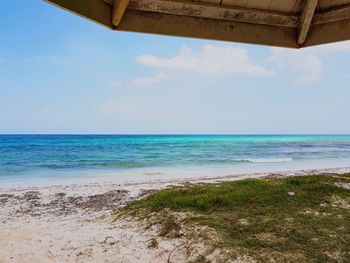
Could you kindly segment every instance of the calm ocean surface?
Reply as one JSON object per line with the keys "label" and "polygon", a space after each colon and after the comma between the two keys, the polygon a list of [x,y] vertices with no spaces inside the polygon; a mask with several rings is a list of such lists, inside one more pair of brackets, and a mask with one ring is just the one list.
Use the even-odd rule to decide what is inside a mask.
{"label": "calm ocean surface", "polygon": [[350,135],[144,135],[0,135],[0,186],[23,184],[35,184],[41,182],[52,182],[73,180],[94,180],[98,178],[103,178],[109,180],[131,181],[198,176],[213,176],[252,172],[288,170],[292,169],[345,167],[350,165]]}

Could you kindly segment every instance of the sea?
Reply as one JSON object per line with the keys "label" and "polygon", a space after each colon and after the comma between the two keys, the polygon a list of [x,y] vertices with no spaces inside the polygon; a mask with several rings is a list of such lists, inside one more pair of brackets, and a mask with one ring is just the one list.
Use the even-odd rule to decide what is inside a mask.
{"label": "sea", "polygon": [[133,182],[200,177],[211,177],[250,173],[287,171],[292,170],[350,167],[350,135],[0,135],[0,188],[7,187],[41,185],[69,183],[90,183],[102,181],[125,182]]}

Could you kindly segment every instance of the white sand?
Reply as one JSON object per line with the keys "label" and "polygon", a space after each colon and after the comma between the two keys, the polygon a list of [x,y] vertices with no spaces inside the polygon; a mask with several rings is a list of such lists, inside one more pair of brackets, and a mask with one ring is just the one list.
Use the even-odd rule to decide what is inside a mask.
{"label": "white sand", "polygon": [[[142,222],[138,222],[129,218],[125,218],[114,221],[113,211],[131,201],[145,196],[151,192],[164,188],[192,183],[211,183],[248,178],[257,178],[267,176],[278,176],[303,175],[329,173],[350,173],[350,168],[292,171],[271,174],[266,173],[210,178],[163,181],[129,184],[99,183],[84,185],[64,185],[9,189],[0,189],[0,262],[110,262],[185,262],[195,258],[206,250],[205,240],[197,240],[185,235],[180,238],[174,239],[158,238],[156,227],[146,230]],[[158,246],[154,248],[148,248],[152,238],[156,238]],[[218,261],[220,252],[216,251],[212,251],[213,262]]]}

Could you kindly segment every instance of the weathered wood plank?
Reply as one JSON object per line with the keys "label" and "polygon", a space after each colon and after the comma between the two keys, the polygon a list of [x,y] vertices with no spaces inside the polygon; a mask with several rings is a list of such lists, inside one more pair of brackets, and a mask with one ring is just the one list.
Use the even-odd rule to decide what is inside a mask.
{"label": "weathered wood plank", "polygon": [[318,0],[307,0],[307,1],[304,8],[300,18],[300,24],[298,38],[298,44],[303,45],[307,37],[312,20],[315,12]]}
{"label": "weathered wood plank", "polygon": [[117,30],[150,33],[186,37],[209,39],[227,41],[266,45],[287,47],[294,48],[298,48],[296,32],[295,28],[279,27],[243,23],[213,19],[185,16],[164,14],[153,12],[146,12],[137,10],[127,9]]}
{"label": "weathered wood plank", "polygon": [[325,12],[317,14],[315,14],[312,24],[315,25],[323,24],[328,23],[334,22],[342,20],[350,19],[350,5],[349,5],[339,8],[335,9]]}
{"label": "weathered wood plank", "polygon": [[112,21],[112,6],[104,1],[98,0],[45,0],[45,1],[53,4],[64,9],[75,13],[80,16],[84,17],[90,20],[111,28],[113,28]]}
{"label": "weathered wood plank", "polygon": [[237,8],[228,6],[199,2],[189,2],[165,0],[130,0],[129,7],[127,8],[142,11],[188,16],[223,20],[254,24],[278,26],[289,27],[295,28],[299,26],[299,16],[267,11],[263,11],[252,9]]}
{"label": "weathered wood plank", "polygon": [[310,33],[306,41],[303,46],[304,47],[317,45],[322,44],[331,43],[341,41],[350,40],[350,19],[346,19],[348,20],[342,20],[330,23],[321,24],[319,25],[311,26]]}

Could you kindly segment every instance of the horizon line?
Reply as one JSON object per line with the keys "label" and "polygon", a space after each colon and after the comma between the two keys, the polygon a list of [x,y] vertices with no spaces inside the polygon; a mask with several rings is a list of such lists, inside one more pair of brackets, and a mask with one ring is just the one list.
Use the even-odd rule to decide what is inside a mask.
{"label": "horizon line", "polygon": [[26,135],[30,136],[51,135],[72,135],[70,136],[77,135],[89,135],[124,136],[155,136],[159,135],[174,136],[174,135],[181,136],[203,136],[207,135],[212,136],[223,136],[227,135],[236,136],[244,136],[251,135],[249,136],[260,135],[272,135],[276,136],[281,135],[287,136],[288,135],[296,136],[311,135],[350,135],[350,133],[0,133],[0,136],[17,136]]}

